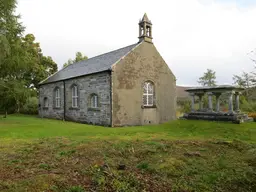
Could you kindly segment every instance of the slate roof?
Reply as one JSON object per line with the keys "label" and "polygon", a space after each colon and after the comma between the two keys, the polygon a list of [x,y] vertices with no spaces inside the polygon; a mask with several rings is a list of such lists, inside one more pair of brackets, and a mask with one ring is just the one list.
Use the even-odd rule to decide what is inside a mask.
{"label": "slate roof", "polygon": [[46,79],[41,82],[40,84],[45,84],[63,80],[70,79],[76,77],[83,76],[99,72],[108,71],[106,70],[111,70],[112,65],[116,63],[118,61],[123,57],[129,53],[132,49],[136,47],[139,43],[137,43],[129,46],[118,49],[107,53],[90,58],[86,60],[75,63],[68,66],[62,69]]}

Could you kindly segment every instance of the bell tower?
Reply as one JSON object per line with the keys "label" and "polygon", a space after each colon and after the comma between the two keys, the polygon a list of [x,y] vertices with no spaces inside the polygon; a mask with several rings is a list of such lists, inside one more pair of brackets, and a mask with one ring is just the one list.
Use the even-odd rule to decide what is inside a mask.
{"label": "bell tower", "polygon": [[144,41],[152,43],[152,24],[150,20],[148,18],[146,13],[145,13],[142,19],[142,20],[139,21],[139,42]]}

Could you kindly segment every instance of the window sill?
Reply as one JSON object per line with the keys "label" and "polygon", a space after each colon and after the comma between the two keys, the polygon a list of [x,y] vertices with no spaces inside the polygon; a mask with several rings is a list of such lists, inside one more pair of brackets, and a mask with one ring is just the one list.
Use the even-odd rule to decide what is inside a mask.
{"label": "window sill", "polygon": [[48,107],[43,107],[43,110],[48,110],[50,108]]}
{"label": "window sill", "polygon": [[52,109],[59,110],[62,108],[60,107],[55,107]]}
{"label": "window sill", "polygon": [[150,106],[143,106],[142,104],[141,108],[144,109],[153,108],[157,108],[156,105]]}
{"label": "window sill", "polygon": [[69,110],[79,110],[79,108],[77,107],[70,107]]}
{"label": "window sill", "polygon": [[100,111],[100,108],[88,108],[88,111]]}

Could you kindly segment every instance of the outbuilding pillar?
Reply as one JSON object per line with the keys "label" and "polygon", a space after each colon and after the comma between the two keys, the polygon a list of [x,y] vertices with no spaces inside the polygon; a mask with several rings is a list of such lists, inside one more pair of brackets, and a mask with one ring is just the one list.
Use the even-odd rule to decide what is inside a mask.
{"label": "outbuilding pillar", "polygon": [[232,113],[233,113],[233,91],[232,91],[230,92],[229,93],[229,103],[228,101],[229,105],[229,112]]}
{"label": "outbuilding pillar", "polygon": [[216,99],[216,112],[220,112],[220,99],[221,93],[215,93]]}
{"label": "outbuilding pillar", "polygon": [[240,99],[239,101],[241,92],[236,92],[235,94],[235,98],[236,104],[235,102],[236,106],[235,104],[235,109],[238,113],[240,110],[240,105],[239,107],[240,102],[239,104]]}
{"label": "outbuilding pillar", "polygon": [[199,100],[199,110],[202,110],[203,108],[203,94],[198,94]]}
{"label": "outbuilding pillar", "polygon": [[212,101],[212,92],[209,92],[207,93],[208,97],[208,107],[211,112],[213,110]]}
{"label": "outbuilding pillar", "polygon": [[190,93],[191,99],[191,112],[194,112],[195,111],[195,107],[194,109],[195,105],[195,94],[194,93]]}

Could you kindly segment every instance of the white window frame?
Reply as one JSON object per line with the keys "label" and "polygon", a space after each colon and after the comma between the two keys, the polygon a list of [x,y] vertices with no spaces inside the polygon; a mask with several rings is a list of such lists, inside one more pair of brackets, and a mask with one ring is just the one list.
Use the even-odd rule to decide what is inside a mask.
{"label": "white window frame", "polygon": [[78,106],[78,89],[77,85],[74,85],[72,88],[72,106],[73,108],[77,108]]}
{"label": "white window frame", "polygon": [[56,88],[55,93],[55,106],[56,108],[60,108],[60,88]]}
{"label": "white window frame", "polygon": [[98,95],[94,94],[91,96],[91,101],[90,99],[91,104],[91,108],[98,108]]}
{"label": "white window frame", "polygon": [[[143,105],[147,107],[152,107],[154,104],[154,84],[151,82],[145,82],[143,88]],[[144,101],[144,97],[146,97],[146,104]],[[152,97],[152,102],[150,102],[150,99],[148,98]],[[150,86],[152,87],[152,91],[149,90]]]}

